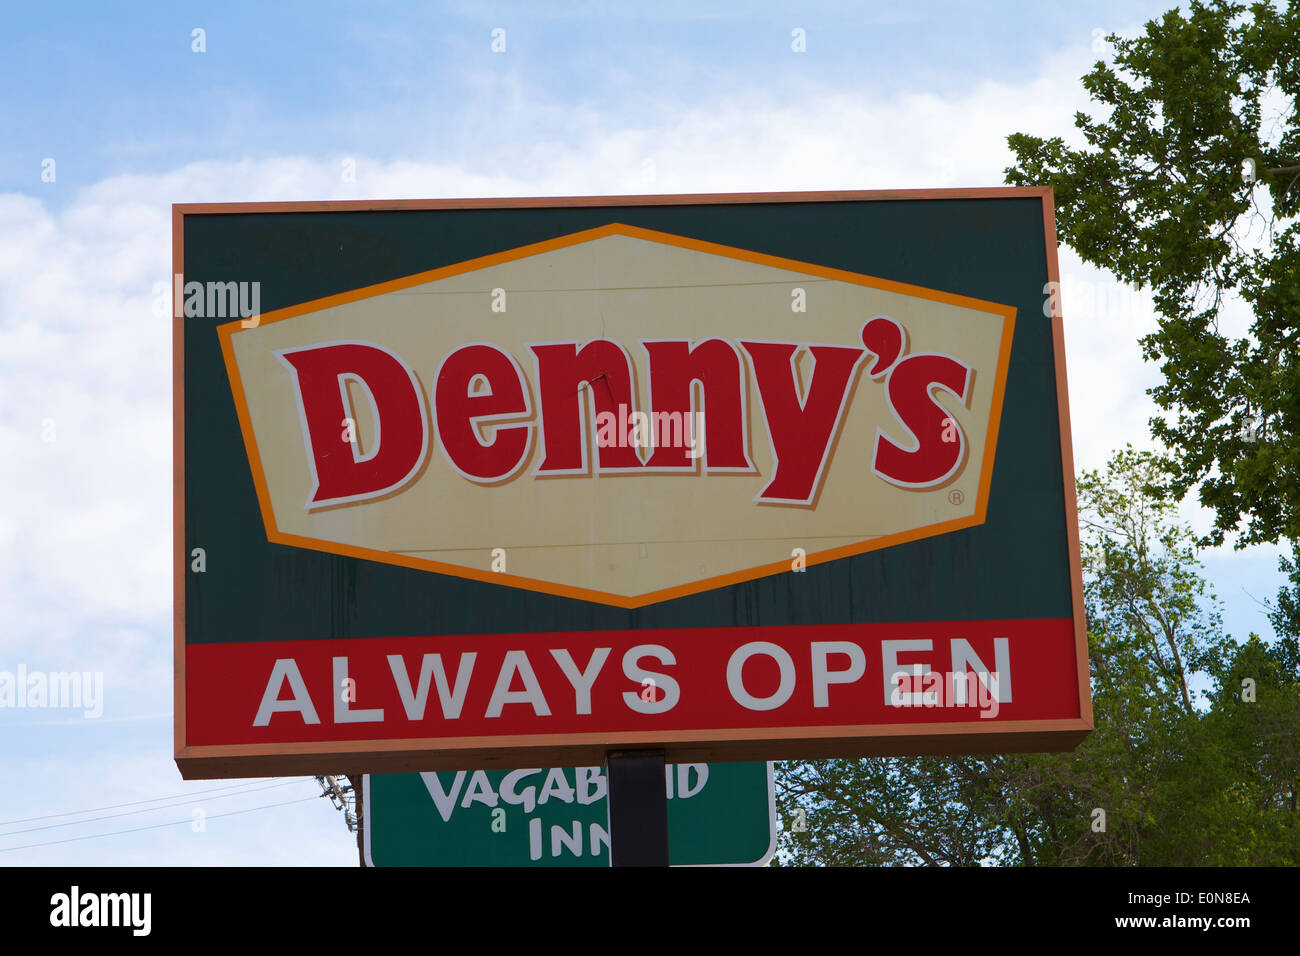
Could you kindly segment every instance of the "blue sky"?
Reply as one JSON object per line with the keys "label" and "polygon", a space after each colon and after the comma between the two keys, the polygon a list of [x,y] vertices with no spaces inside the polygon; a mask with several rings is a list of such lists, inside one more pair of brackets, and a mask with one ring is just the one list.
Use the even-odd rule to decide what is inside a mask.
{"label": "blue sky", "polygon": [[[90,721],[66,712],[0,711],[0,766],[11,785],[0,821],[0,863],[356,864],[356,849],[340,818],[310,781],[216,782],[183,784],[171,760],[170,329],[155,310],[155,286],[169,275],[171,202],[997,185],[1009,160],[1004,137],[1014,131],[1070,135],[1073,112],[1087,106],[1077,80],[1098,56],[1095,31],[1132,33],[1165,2],[1034,3],[672,3],[203,3],[3,4],[0,62],[0,469],[0,669],[99,670],[105,678],[104,716]],[[1077,465],[1096,468],[1125,440],[1144,446],[1155,370],[1143,362],[1135,339],[1154,325],[1148,302],[1063,250],[1064,301]],[[1204,557],[1232,634],[1272,633],[1254,598],[1272,598],[1280,584],[1274,547],[1239,553],[1220,548]],[[131,811],[130,816],[18,834],[80,817],[30,821],[52,813],[130,804],[89,816]],[[159,829],[23,850],[5,848],[171,822]],[[297,803],[223,818],[217,815],[292,800]],[[506,30],[505,53],[490,50],[495,28]],[[791,50],[794,29],[806,31],[806,53]],[[192,51],[194,28],[204,29],[205,53]],[[46,158],[56,161],[55,181],[41,181]],[[339,175],[346,159],[356,163],[355,183]],[[1189,503],[1186,518],[1204,528],[1204,515]],[[170,806],[135,803],[175,795]]]}
{"label": "blue sky", "polygon": [[[886,95],[922,91],[941,96],[963,91],[979,80],[1024,83],[1066,45],[1091,42],[1093,29],[1122,29],[1162,10],[1162,3],[838,4],[637,3],[411,4],[350,3],[125,3],[46,5],[5,4],[7,28],[0,40],[0,84],[9,130],[0,151],[0,184],[21,189],[44,156],[62,157],[59,198],[109,175],[164,171],[184,162],[293,154],[452,159],[508,168],[519,148],[590,125],[610,129],[651,122],[688,102],[755,95],[793,104],[829,89]],[[806,31],[807,53],[792,56],[791,31]],[[506,29],[506,53],[491,53],[491,30]],[[206,53],[192,52],[194,28],[205,30]]]}

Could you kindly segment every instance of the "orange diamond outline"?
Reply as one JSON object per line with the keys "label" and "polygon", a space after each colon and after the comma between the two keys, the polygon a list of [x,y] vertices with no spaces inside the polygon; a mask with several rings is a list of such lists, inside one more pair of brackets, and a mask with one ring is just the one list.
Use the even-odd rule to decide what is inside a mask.
{"label": "orange diamond outline", "polygon": [[[287,307],[261,316],[257,327],[373,297],[613,235],[622,235],[710,254],[920,298],[1001,316],[1003,321],[997,369],[975,512],[969,516],[927,525],[864,542],[807,554],[805,563],[809,566],[984,524],[1017,309],[1013,307],[917,286],[618,223],[617,222]],[[637,608],[789,571],[791,562],[786,559],[639,595],[629,596],[468,567],[282,532],[276,526],[261,460],[230,338],[244,327],[239,319],[216,327],[268,540],[274,543],[394,565],[628,609]]]}

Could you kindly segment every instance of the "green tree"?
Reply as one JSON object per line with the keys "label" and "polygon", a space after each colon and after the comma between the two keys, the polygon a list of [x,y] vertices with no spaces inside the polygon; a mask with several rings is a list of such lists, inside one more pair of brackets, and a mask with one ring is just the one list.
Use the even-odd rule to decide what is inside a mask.
{"label": "green tree", "polygon": [[[1152,433],[1171,453],[1162,462],[1168,489],[1178,501],[1198,485],[1201,502],[1215,513],[1215,527],[1203,543],[1222,544],[1226,533],[1238,533],[1237,545],[1300,538],[1300,244],[1300,123],[1296,109],[1300,83],[1300,0],[1278,4],[1192,0],[1186,15],[1175,9],[1146,24],[1144,35],[1130,39],[1112,36],[1113,64],[1100,62],[1081,80],[1101,116],[1075,115],[1084,146],[1070,149],[1063,140],[1016,133],[1007,138],[1017,162],[1005,172],[1009,184],[1049,184],[1055,189],[1060,237],[1084,259],[1137,286],[1152,289],[1159,329],[1141,340],[1146,358],[1160,362],[1164,381],[1150,392],[1165,416],[1151,420]],[[1234,299],[1252,314],[1249,334],[1235,338],[1221,332],[1220,319]],[[1243,167],[1253,168],[1257,182],[1248,182]]]}
{"label": "green tree", "polygon": [[[1192,530],[1177,521],[1176,506],[1153,486],[1161,467],[1154,455],[1127,448],[1113,457],[1105,473],[1086,472],[1078,478],[1081,546],[1090,634],[1090,673],[1096,730],[1072,753],[924,757],[800,762],[779,765],[778,803],[782,819],[781,857],[786,863],[837,865],[1148,865],[1300,863],[1296,810],[1296,751],[1300,728],[1300,675],[1288,676],[1285,652],[1252,639],[1239,647],[1224,636],[1215,598],[1201,577]],[[1244,701],[1242,679],[1255,680],[1256,700]],[[1105,829],[1094,828],[1098,810],[1105,812]]]}
{"label": "green tree", "polygon": [[[1215,862],[1233,864],[1295,865],[1300,859],[1300,815],[1297,811],[1300,779],[1300,676],[1288,654],[1288,642],[1282,639],[1267,645],[1254,634],[1217,668],[1212,707],[1202,722],[1202,737],[1213,742],[1213,772],[1222,776],[1207,777],[1185,807],[1195,835],[1215,849]],[[1212,788],[1209,780],[1225,780],[1227,785]]]}
{"label": "green tree", "polygon": [[1294,674],[1300,679],[1300,558],[1293,552],[1292,559],[1280,558],[1279,568],[1288,578],[1289,583],[1280,590],[1274,603],[1269,606],[1269,618],[1277,636],[1273,652],[1277,655],[1282,672]]}

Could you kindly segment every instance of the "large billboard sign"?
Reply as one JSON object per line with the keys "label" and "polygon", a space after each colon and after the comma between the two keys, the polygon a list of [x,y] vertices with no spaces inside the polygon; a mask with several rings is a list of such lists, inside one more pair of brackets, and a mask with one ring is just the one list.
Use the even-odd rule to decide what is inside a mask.
{"label": "large billboard sign", "polygon": [[887,753],[1072,747],[1091,727],[1064,370],[1050,192],[1035,188],[970,191],[193,206],[175,207],[177,627],[177,760],[186,776],[599,764],[609,747],[656,746],[679,762]]}

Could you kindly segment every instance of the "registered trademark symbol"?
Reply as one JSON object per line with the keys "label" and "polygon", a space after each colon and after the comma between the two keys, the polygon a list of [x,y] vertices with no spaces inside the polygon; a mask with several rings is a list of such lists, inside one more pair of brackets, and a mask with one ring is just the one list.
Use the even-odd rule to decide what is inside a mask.
{"label": "registered trademark symbol", "polygon": [[948,499],[952,505],[961,505],[965,499],[963,493],[959,490],[954,489],[948,494]]}

